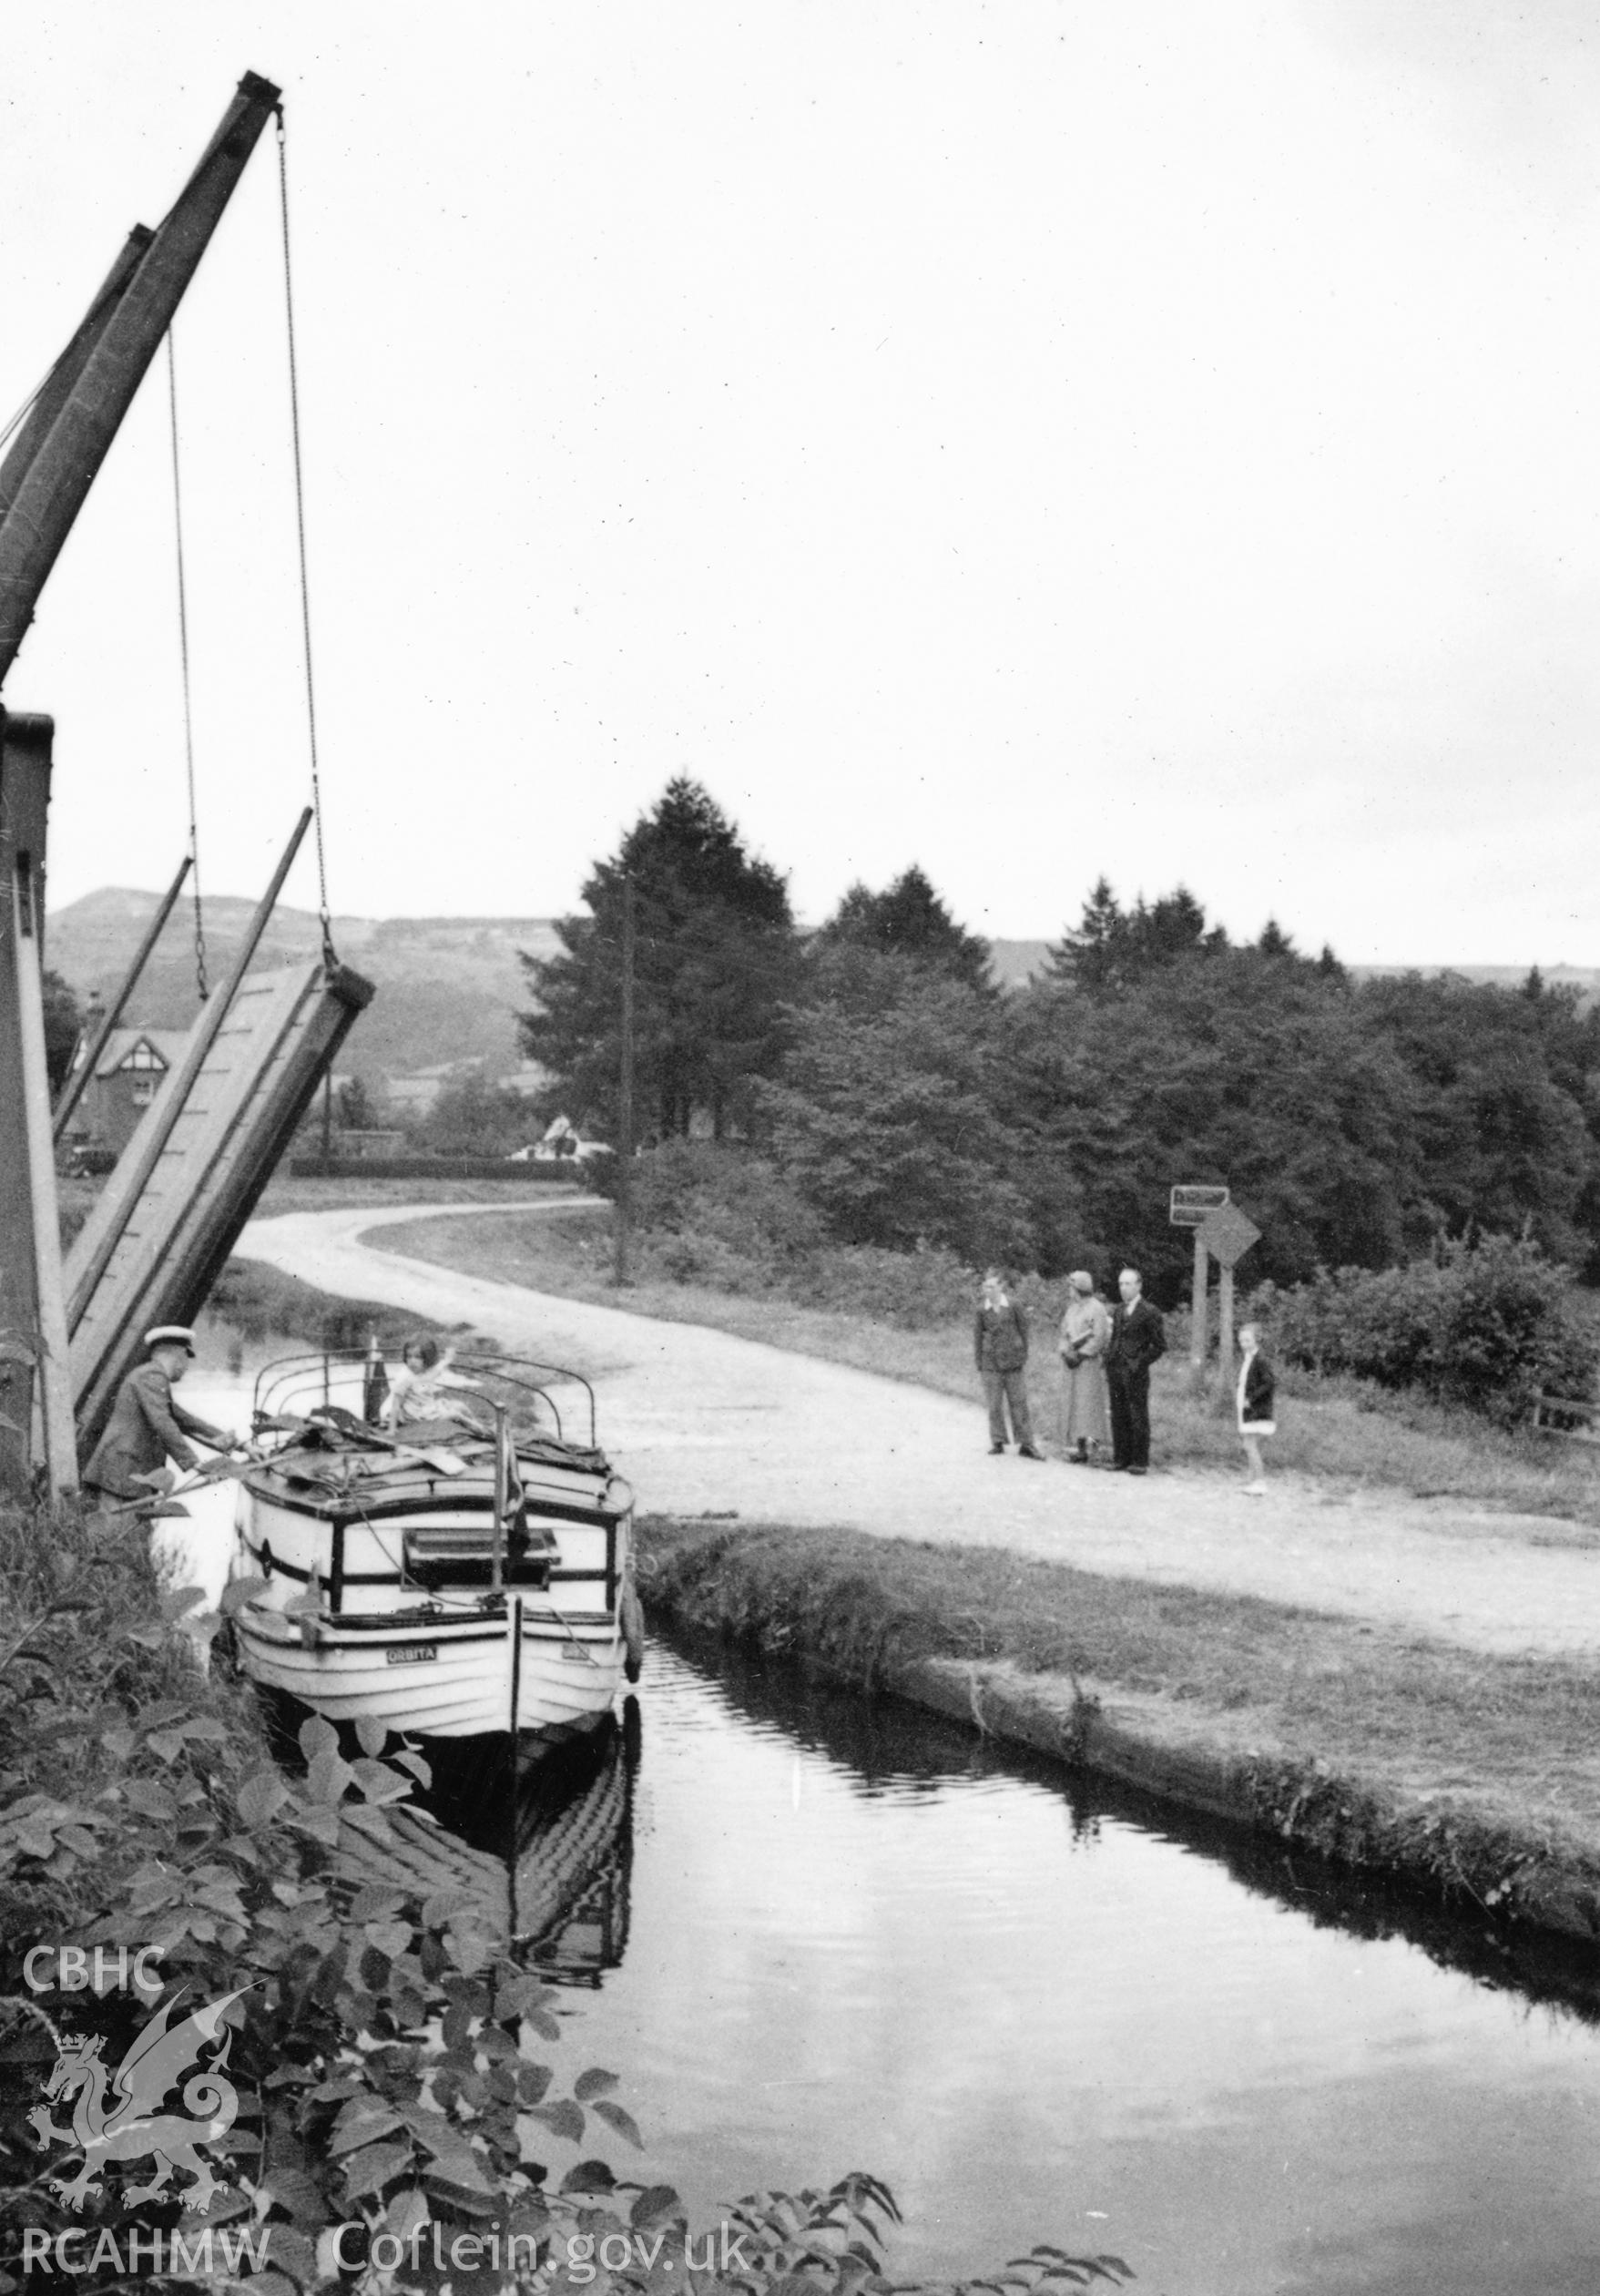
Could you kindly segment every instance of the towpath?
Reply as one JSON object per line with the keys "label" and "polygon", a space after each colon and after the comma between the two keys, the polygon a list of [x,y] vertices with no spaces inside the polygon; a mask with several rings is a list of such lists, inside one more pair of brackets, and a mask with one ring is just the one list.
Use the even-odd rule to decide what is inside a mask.
{"label": "towpath", "polygon": [[[982,1409],[904,1383],[685,1323],[668,1322],[460,1274],[367,1244],[379,1230],[433,1215],[460,1219],[473,1209],[452,1205],[297,1213],[251,1222],[238,1251],[337,1294],[375,1300],[449,1323],[467,1322],[507,1346],[584,1370],[597,1383],[602,1439],[649,1513],[690,1515],[727,1512],[743,1522],[847,1526],[867,1533],[1008,1547],[1093,1571],[1220,1590],[1368,1618],[1389,1628],[1495,1651],[1591,1651],[1600,1633],[1600,1533],[1569,1521],[1477,1511],[1456,1501],[1409,1501],[1395,1494],[1339,1492],[1284,1475],[1257,1502],[1225,1477],[1157,1467],[1145,1481],[988,1455]],[[538,1209],[555,1218],[571,1207],[545,1201]]]}

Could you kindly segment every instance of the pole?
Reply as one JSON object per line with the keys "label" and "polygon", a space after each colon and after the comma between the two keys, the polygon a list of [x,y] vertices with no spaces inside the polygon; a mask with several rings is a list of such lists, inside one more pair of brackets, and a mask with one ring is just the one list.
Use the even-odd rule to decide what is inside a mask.
{"label": "pole", "polygon": [[630,1283],[629,1254],[631,1239],[634,1140],[635,995],[635,930],[634,891],[631,877],[625,873],[622,883],[621,995],[615,1281],[619,1289]]}
{"label": "pole", "polygon": [[[504,1404],[493,1403],[495,1432],[495,1445],[494,1476],[494,1530],[490,1563],[491,1568],[490,1591],[497,1595],[503,1591],[506,1520],[510,1503],[510,1465],[508,1454],[508,1413]],[[515,1730],[515,1714],[511,1724]]]}
{"label": "pole", "polygon": [[53,1117],[53,1138],[58,1144],[93,1075],[112,1033],[117,1024],[173,908],[192,864],[191,856],[186,856],[165,897],[161,901],[114,1002],[107,1010],[98,1031],[66,1085]]}
{"label": "pole", "polygon": [[324,1078],[321,1133],[321,1158],[325,1175],[331,1159],[332,1102],[332,1076],[331,1068]]}
{"label": "pole", "polygon": [[1234,1270],[1231,1263],[1226,1262],[1220,1266],[1219,1280],[1219,1361],[1221,1380],[1225,1390],[1234,1372]]}
{"label": "pole", "polygon": [[1208,1291],[1208,1248],[1197,1227],[1194,1238],[1190,1357],[1191,1366],[1197,1372],[1203,1370],[1208,1352],[1207,1308]]}
{"label": "pole", "polygon": [[38,1342],[37,1387],[44,1465],[50,1495],[55,1498],[76,1491],[78,1477],[61,1260],[43,1013],[38,916],[32,855],[21,851],[16,854],[13,909],[24,1089],[36,1268]]}

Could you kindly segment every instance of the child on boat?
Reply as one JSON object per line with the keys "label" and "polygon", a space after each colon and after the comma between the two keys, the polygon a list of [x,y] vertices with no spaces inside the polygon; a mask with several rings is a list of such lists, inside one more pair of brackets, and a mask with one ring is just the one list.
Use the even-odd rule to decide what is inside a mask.
{"label": "child on boat", "polygon": [[474,1413],[451,1400],[448,1391],[474,1391],[477,1383],[451,1372],[454,1351],[447,1349],[442,1352],[435,1339],[420,1334],[407,1341],[403,1351],[403,1366],[394,1375],[385,1409],[390,1432],[398,1433],[404,1425],[454,1419],[470,1425],[476,1424]]}

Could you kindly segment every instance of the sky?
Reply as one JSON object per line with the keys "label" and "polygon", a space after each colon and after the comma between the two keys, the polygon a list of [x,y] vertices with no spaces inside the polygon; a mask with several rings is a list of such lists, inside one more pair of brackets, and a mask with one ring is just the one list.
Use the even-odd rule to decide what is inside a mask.
{"label": "sky", "polygon": [[[68,336],[132,222],[160,219],[249,68],[285,88],[317,707],[332,905],[361,915],[547,915],[573,910],[587,871],[679,772],[703,782],[816,922],[857,879],[877,887],[919,861],[965,924],[994,937],[1058,936],[1101,873],[1128,900],[1186,883],[1238,938],[1274,917],[1303,945],[1360,963],[1599,964],[1600,464],[1600,2],[1126,0],[788,0],[423,6],[412,0],[13,0],[0,103],[0,421],[24,398]],[[175,329],[202,879],[209,892],[260,890],[309,787],[275,145],[268,132],[181,308]],[[153,367],[50,581],[4,699],[56,719],[51,901],[169,879],[188,837],[167,373]],[[286,897],[318,897],[309,847]]]}

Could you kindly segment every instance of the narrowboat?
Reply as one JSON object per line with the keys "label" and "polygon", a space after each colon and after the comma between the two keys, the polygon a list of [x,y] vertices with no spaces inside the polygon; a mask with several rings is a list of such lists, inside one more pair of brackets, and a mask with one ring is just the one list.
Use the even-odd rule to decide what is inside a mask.
{"label": "narrowboat", "polygon": [[559,1737],[593,1728],[610,1714],[622,1679],[637,1679],[643,1624],[633,1581],[631,1490],[596,1444],[593,1388],[575,1372],[494,1351],[455,1356],[443,1410],[425,1420],[382,1424],[388,1374],[375,1350],[302,1353],[268,1364],[255,1383],[252,1460],[239,1479],[228,1602],[238,1663],[246,1678],[339,1723],[372,1719],[394,1731],[449,1740],[504,1733]]}

